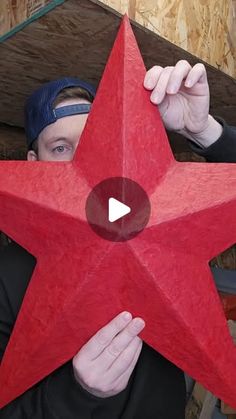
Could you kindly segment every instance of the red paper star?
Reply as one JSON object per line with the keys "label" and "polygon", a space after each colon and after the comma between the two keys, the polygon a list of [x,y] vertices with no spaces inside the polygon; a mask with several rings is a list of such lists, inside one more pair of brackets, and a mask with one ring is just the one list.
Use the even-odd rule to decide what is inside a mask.
{"label": "red paper star", "polygon": [[[0,406],[9,402],[74,356],[79,349],[99,328],[124,309],[144,318],[147,325],[141,336],[149,344],[229,404],[236,408],[236,353],[208,265],[209,260],[233,244],[236,237],[236,164],[179,163],[174,160],[157,108],[151,104],[148,93],[143,87],[145,68],[127,18],[125,18],[118,35],[97,94],[95,101],[74,160],[62,163],[32,162],[0,162],[0,228],[37,257],[37,264],[0,369]],[[133,239],[123,242],[113,242],[102,239],[88,225],[85,212],[86,200],[92,188],[105,179],[118,176],[130,178],[139,184],[148,194],[151,205],[151,214],[147,227]]]}

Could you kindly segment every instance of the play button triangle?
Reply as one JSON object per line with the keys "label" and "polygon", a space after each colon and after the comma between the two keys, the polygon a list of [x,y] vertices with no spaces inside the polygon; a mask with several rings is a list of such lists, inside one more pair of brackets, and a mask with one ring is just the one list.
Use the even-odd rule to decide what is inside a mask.
{"label": "play button triangle", "polygon": [[109,198],[108,209],[108,218],[110,222],[114,222],[119,219],[131,212],[131,208],[114,198]]}

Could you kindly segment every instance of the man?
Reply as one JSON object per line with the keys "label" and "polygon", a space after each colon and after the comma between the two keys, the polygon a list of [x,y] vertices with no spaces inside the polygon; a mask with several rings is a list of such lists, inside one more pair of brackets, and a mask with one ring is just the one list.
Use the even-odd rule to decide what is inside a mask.
{"label": "man", "polygon": [[[3,409],[0,413],[0,418],[26,419],[30,418],[97,419],[139,419],[143,418],[184,419],[185,397],[185,386],[183,373],[177,368],[141,341],[138,335],[145,326],[144,320],[140,318],[133,318],[127,306],[127,312],[120,313],[99,331],[80,349],[71,362],[67,363]],[[178,131],[195,143],[194,149],[211,160],[211,154],[216,159],[217,150],[221,153],[221,144],[228,140],[224,132],[233,138],[234,131],[209,115],[209,91],[205,68],[200,63],[192,68],[186,61],[180,61],[173,67],[155,67],[147,72],[144,82],[145,88],[151,91],[151,101],[158,105],[166,128]],[[47,84],[33,94],[26,105],[26,121],[25,126],[29,150],[27,156],[28,160],[36,160],[59,161],[72,159],[87,119],[87,114],[94,96],[94,92],[91,86],[81,81],[69,78]],[[0,254],[0,350],[3,354],[35,265],[34,258],[15,244],[11,244]]]}

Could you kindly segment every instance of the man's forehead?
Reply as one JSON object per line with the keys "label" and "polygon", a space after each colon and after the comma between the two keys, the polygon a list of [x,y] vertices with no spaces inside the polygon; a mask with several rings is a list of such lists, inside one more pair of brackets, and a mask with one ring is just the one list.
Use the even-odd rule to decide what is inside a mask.
{"label": "man's forehead", "polygon": [[41,142],[42,140],[47,143],[51,143],[59,140],[70,141],[71,135],[72,133],[80,134],[83,129],[88,116],[88,114],[83,114],[81,115],[72,115],[61,118],[44,128],[38,137]]}

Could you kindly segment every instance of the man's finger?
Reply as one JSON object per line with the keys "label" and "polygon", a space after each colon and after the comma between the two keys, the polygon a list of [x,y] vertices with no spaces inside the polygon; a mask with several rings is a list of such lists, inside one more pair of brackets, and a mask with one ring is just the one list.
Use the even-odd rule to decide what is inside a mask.
{"label": "man's finger", "polygon": [[163,70],[163,67],[159,66],[155,66],[153,67],[147,71],[147,72],[144,79],[144,87],[149,90],[153,90],[155,87]]}
{"label": "man's finger", "polygon": [[159,104],[162,102],[166,94],[166,88],[171,74],[173,70],[173,67],[166,67],[162,72],[159,78],[158,82],[155,87],[152,93],[150,98],[152,102],[153,103],[158,105]]}
{"label": "man's finger", "polygon": [[104,350],[97,359],[99,359],[99,364],[103,366],[104,371],[110,368],[110,367],[119,356],[125,351],[127,347],[131,345],[132,342],[137,336],[145,326],[144,320],[140,318],[135,318],[120,332]]}
{"label": "man's finger", "polygon": [[112,377],[116,377],[114,383],[114,388],[119,388],[119,386],[124,387],[124,383],[128,381],[134,369],[140,355],[142,348],[143,341],[137,336],[132,342],[120,356],[114,363],[111,367],[106,374],[107,379],[111,380],[112,383]]}
{"label": "man's finger", "polygon": [[200,82],[201,83],[206,83],[207,81],[207,75],[205,66],[201,63],[197,63],[191,70],[188,75],[185,81],[185,86],[189,88],[193,87],[196,83]]}
{"label": "man's finger", "polygon": [[168,94],[175,94],[179,91],[183,81],[188,75],[192,68],[190,64],[186,61],[184,60],[180,60],[175,66],[172,71],[169,78],[168,84],[166,90]]}
{"label": "man's finger", "polygon": [[92,360],[98,357],[103,351],[111,342],[118,333],[126,327],[128,323],[132,320],[132,315],[128,312],[122,312],[96,333],[81,349],[79,353],[80,357],[86,357],[86,359]]}

